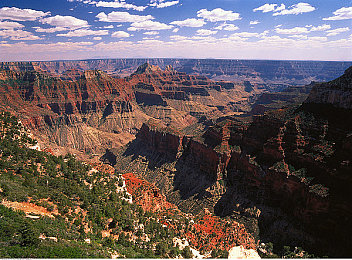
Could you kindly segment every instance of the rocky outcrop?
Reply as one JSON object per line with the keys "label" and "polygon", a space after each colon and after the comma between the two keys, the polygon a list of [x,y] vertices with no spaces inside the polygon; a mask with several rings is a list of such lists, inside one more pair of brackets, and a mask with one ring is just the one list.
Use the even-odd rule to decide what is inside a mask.
{"label": "rocky outcrop", "polygon": [[[339,116],[326,116],[324,110],[310,110],[306,103],[302,106],[296,105],[267,112],[263,115],[235,118],[231,117],[219,118],[216,123],[205,122],[203,128],[198,125],[188,128],[186,132],[195,134],[171,133],[162,128],[143,126],[137,136],[136,143],[130,144],[123,154],[116,153],[122,165],[116,167],[120,170],[131,170],[136,166],[136,173],[153,182],[164,191],[168,200],[173,202],[186,212],[199,212],[200,208],[206,207],[222,216],[230,216],[241,219],[245,218],[246,225],[258,238],[276,243],[293,246],[303,246],[306,250],[324,255],[345,256],[350,253],[349,229],[352,225],[351,212],[348,207],[351,203],[352,194],[350,188],[352,181],[350,174],[352,170],[351,144],[351,125]],[[321,109],[325,105],[320,103]]]}
{"label": "rocky outcrop", "polygon": [[170,155],[171,157],[175,158],[182,148],[182,143],[183,137],[176,134],[173,134],[168,131],[168,128],[161,131],[156,129],[149,123],[147,124],[143,124],[141,128],[136,136],[136,138],[140,140],[146,144],[152,149],[159,153],[164,154]]}
{"label": "rocky outcrop", "polygon": [[260,257],[258,253],[255,250],[251,249],[246,249],[242,246],[238,246],[230,249],[228,259],[260,259]]}
{"label": "rocky outcrop", "polygon": [[[233,98],[231,91],[220,95],[221,89],[216,90],[216,83],[203,76],[189,75],[177,72],[170,66],[164,71],[147,63],[140,66],[135,73],[126,78],[116,78],[98,70],[91,70],[83,71],[79,68],[67,70],[58,77],[51,75],[34,67],[23,68],[28,63],[22,63],[17,69],[16,64],[4,64],[4,70],[0,70],[0,105],[2,109],[14,111],[33,131],[47,140],[61,146],[77,149],[87,152],[100,153],[107,148],[117,147],[131,140],[141,126],[151,118],[162,121],[166,125],[183,128],[197,121],[198,117],[213,117],[229,112],[223,109],[228,102],[232,102]],[[184,101],[188,102],[186,104],[180,103]],[[214,102],[219,106],[213,106]]]}
{"label": "rocky outcrop", "polygon": [[352,67],[351,67],[345,71],[344,75],[334,80],[327,83],[322,83],[314,85],[314,86],[307,99],[305,103],[309,104],[313,103],[318,104],[329,104],[333,106],[333,107],[347,109],[352,109]]}
{"label": "rocky outcrop", "polygon": [[126,186],[128,193],[132,194],[133,198],[133,202],[141,206],[144,211],[156,212],[160,212],[172,209],[176,209],[177,207],[171,203],[167,202],[165,196],[161,193],[159,189],[152,184],[135,176],[131,173],[123,174],[125,180]]}
{"label": "rocky outcrop", "polygon": [[47,71],[60,74],[69,69],[89,70],[96,69],[102,70],[110,74],[126,76],[136,71],[139,65],[148,62],[149,64],[165,68],[170,65],[178,71],[190,74],[197,74],[215,78],[221,78],[236,81],[247,81],[270,84],[281,83],[287,83],[291,85],[301,85],[310,83],[313,80],[318,82],[331,80],[341,75],[346,68],[352,65],[351,62],[333,62],[311,61],[276,61],[254,60],[229,60],[207,59],[159,59],[104,59],[73,61],[57,61],[22,63],[0,63],[0,68],[5,68],[16,69],[31,66]]}
{"label": "rocky outcrop", "polygon": [[[186,214],[182,212],[173,204],[167,202],[165,197],[156,186],[138,177],[131,173],[127,173],[122,175],[125,179],[127,191],[133,196],[133,202],[139,205],[146,211],[156,212],[160,222],[167,228],[172,229],[177,236],[185,237],[188,241],[182,243],[208,254],[211,250],[228,250],[236,245],[241,245],[244,252],[252,252],[257,245],[251,235],[247,232],[243,225],[231,220],[222,219],[213,215],[206,209],[201,212],[198,215]],[[180,239],[176,238],[174,240],[176,245]],[[185,247],[181,246],[182,250]]]}

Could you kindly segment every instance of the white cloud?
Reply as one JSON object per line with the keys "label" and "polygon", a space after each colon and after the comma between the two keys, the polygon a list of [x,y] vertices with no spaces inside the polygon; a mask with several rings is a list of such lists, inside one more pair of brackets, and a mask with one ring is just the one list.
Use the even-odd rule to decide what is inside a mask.
{"label": "white cloud", "polygon": [[119,8],[132,9],[138,11],[143,11],[148,7],[146,6],[138,6],[131,4],[125,2],[127,1],[123,0],[116,0],[108,2],[106,1],[101,1],[85,0],[67,0],[70,2],[81,2],[85,4],[95,5],[97,7]]}
{"label": "white cloud", "polygon": [[179,30],[179,28],[176,28],[172,30],[172,32],[177,33]]}
{"label": "white cloud", "polygon": [[166,1],[166,2],[163,0],[151,0],[150,6],[152,6],[158,8],[162,8],[169,7],[174,5],[179,4],[179,0],[170,1]]}
{"label": "white cloud", "polygon": [[111,29],[115,27],[113,25],[109,25],[107,26],[102,27],[106,29]]}
{"label": "white cloud", "polygon": [[170,36],[170,39],[176,41],[182,41],[188,39],[186,36],[174,35]]}
{"label": "white cloud", "polygon": [[282,4],[276,8],[274,12],[278,12],[286,9],[286,8],[285,4]]}
{"label": "white cloud", "polygon": [[331,26],[327,24],[322,24],[324,25],[314,27],[313,25],[310,30],[311,32],[318,31],[323,31],[327,30],[331,28]]}
{"label": "white cloud", "polygon": [[327,33],[328,33],[327,36],[335,36],[341,33],[349,31],[350,29],[349,27],[345,27],[343,28],[339,28],[331,30],[328,30]]}
{"label": "white cloud", "polygon": [[154,19],[154,17],[150,15],[143,16],[139,15],[133,15],[127,12],[123,12],[116,11],[112,12],[107,15],[103,12],[99,13],[96,17],[100,20],[98,21],[109,22],[141,22]]}
{"label": "white cloud", "polygon": [[256,21],[250,21],[250,25],[256,25],[260,23],[258,20],[254,20]]}
{"label": "white cloud", "polygon": [[50,12],[46,12],[38,11],[30,9],[22,9],[14,7],[4,7],[0,9],[0,20],[4,20],[6,19],[16,21],[34,21],[40,18],[50,15]]}
{"label": "white cloud", "polygon": [[229,24],[223,23],[225,24],[222,24],[214,28],[214,29],[218,30],[233,31],[237,30],[240,28],[238,27],[233,24]]}
{"label": "white cloud", "polygon": [[0,31],[0,37],[6,38],[10,38],[10,40],[37,40],[42,39],[39,37],[34,35],[30,32],[21,30],[4,30]]}
{"label": "white cloud", "polygon": [[174,21],[169,24],[177,25],[181,27],[201,27],[205,25],[207,23],[202,19],[188,18],[190,19],[188,19],[181,21]]}
{"label": "white cloud", "polygon": [[72,16],[65,16],[57,15],[55,16],[41,19],[40,22],[44,24],[48,24],[57,27],[63,27],[72,29],[76,29],[84,27],[89,27],[89,25],[87,21],[76,18]]}
{"label": "white cloud", "polygon": [[153,37],[143,37],[143,40],[152,40],[160,38],[160,36],[157,36]]}
{"label": "white cloud", "polygon": [[147,35],[156,35],[160,33],[156,31],[147,31],[149,32],[145,32],[142,34]]}
{"label": "white cloud", "polygon": [[102,40],[102,37],[93,37],[93,40],[99,41]]}
{"label": "white cloud", "polygon": [[197,12],[197,16],[205,19],[211,21],[209,22],[226,21],[230,21],[239,20],[241,19],[239,13],[235,13],[231,11],[226,11],[220,8],[217,8],[209,12],[207,9],[202,9]]}
{"label": "white cloud", "polygon": [[253,9],[254,12],[258,11],[262,11],[264,13],[270,12],[275,10],[275,9],[277,5],[278,4],[267,4],[267,3],[257,8]]}
{"label": "white cloud", "polygon": [[352,19],[352,7],[343,7],[333,12],[333,16],[327,18],[323,18],[323,20],[339,20]]}
{"label": "white cloud", "polygon": [[314,7],[307,3],[301,3],[303,2],[290,6],[288,9],[285,8],[281,10],[279,8],[275,10],[273,16],[284,15],[294,14],[297,15],[299,14],[311,12],[315,10],[315,7]]}
{"label": "white cloud", "polygon": [[[231,35],[230,34],[230,38],[237,37],[245,38],[258,37],[262,35],[263,35],[263,34],[248,32],[242,32],[238,33],[235,33]],[[265,33],[266,35],[266,32]]]}
{"label": "white cloud", "polygon": [[115,37],[116,41],[92,43],[93,42],[77,42],[43,43],[37,44],[20,42],[13,44],[6,43],[0,45],[0,55],[3,61],[20,60],[42,60],[65,59],[82,59],[93,58],[94,56],[109,57],[115,57],[123,53],[125,57],[131,58],[142,57],[146,57],[146,52],[148,57],[163,57],[170,58],[174,57],[193,58],[209,58],[209,52],[213,58],[242,59],[255,59],[302,60],[351,60],[352,55],[349,51],[352,44],[352,38],[348,38],[339,40],[324,41],[324,37],[319,39],[314,37],[309,37],[304,40],[300,40],[293,38],[282,38],[278,36],[263,37],[257,41],[249,41],[239,38],[228,38],[202,37],[182,38],[181,35],[179,39],[174,38],[166,41],[156,40],[144,40],[137,42],[128,41],[128,38],[120,40]]}
{"label": "white cloud", "polygon": [[201,29],[197,30],[197,35],[203,36],[207,36],[216,34],[217,32],[218,31],[214,31],[205,29]]}
{"label": "white cloud", "polygon": [[115,32],[111,35],[112,37],[121,38],[126,38],[130,37],[130,34],[126,32],[122,31],[119,31]]}
{"label": "white cloud", "polygon": [[98,30],[96,31],[88,29],[80,29],[76,30],[67,32],[69,33],[63,34],[57,34],[57,36],[68,37],[79,37],[95,35],[95,36],[108,35],[108,31],[106,30]]}
{"label": "white cloud", "polygon": [[138,11],[143,11],[148,7],[146,6],[138,6],[131,4],[129,4],[122,0],[120,1],[117,0],[113,2],[100,1],[98,2],[91,2],[94,4],[98,7],[102,7],[119,8],[132,9]]}
{"label": "white cloud", "polygon": [[308,36],[306,35],[291,35],[287,37],[294,38],[300,40],[304,40],[308,39]]}
{"label": "white cloud", "polygon": [[309,33],[309,30],[305,27],[296,27],[289,29],[285,29],[277,28],[275,29],[276,33],[281,34],[289,34],[293,35],[305,33]]}
{"label": "white cloud", "polygon": [[312,41],[316,41],[320,43],[323,42],[327,41],[327,37],[308,37],[308,40]]}
{"label": "white cloud", "polygon": [[0,29],[13,29],[22,28],[25,26],[21,24],[16,22],[2,21],[0,21]]}
{"label": "white cloud", "polygon": [[52,33],[61,31],[65,31],[69,29],[68,28],[60,27],[44,28],[38,27],[34,27],[36,32],[45,33]]}
{"label": "white cloud", "polygon": [[172,29],[174,27],[171,25],[169,25],[162,23],[154,21],[146,20],[148,21],[137,22],[133,22],[129,28],[127,29],[130,31],[149,30],[153,31],[162,30]]}

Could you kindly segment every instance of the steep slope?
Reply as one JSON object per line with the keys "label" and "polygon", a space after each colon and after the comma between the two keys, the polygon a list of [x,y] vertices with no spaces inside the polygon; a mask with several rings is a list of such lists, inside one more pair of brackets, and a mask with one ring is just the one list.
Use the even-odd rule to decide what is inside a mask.
{"label": "steep slope", "polygon": [[248,99],[252,94],[244,90],[244,86],[227,82],[214,82],[202,76],[191,76],[176,71],[169,67],[164,71],[159,68],[146,63],[138,68],[137,72],[126,78],[114,78],[101,71],[95,70],[84,71],[76,70],[68,70],[59,77],[55,77],[47,73],[30,68],[21,69],[23,64],[16,70],[5,69],[0,71],[0,105],[3,110],[16,112],[27,127],[31,128],[33,133],[47,146],[57,145],[66,149],[73,149],[91,154],[102,153],[107,148],[118,147],[125,144],[134,138],[135,134],[142,124],[152,118],[159,120],[161,124],[176,126],[181,129],[195,123],[202,118],[214,118],[240,110],[249,110]]}
{"label": "steep slope", "polygon": [[[29,65],[53,73],[60,74],[69,69],[90,70],[98,69],[113,75],[127,76],[134,72],[141,64],[148,63],[165,69],[169,64],[178,71],[190,74],[196,74],[206,76],[213,79],[224,79],[238,82],[249,81],[253,83],[267,84],[266,88],[273,87],[277,84],[292,85],[299,85],[308,84],[312,81],[318,82],[331,80],[341,75],[345,69],[352,65],[351,62],[301,61],[276,61],[254,60],[233,60],[211,59],[156,59],[105,59],[72,61],[61,61],[33,62]],[[15,63],[5,62],[0,64],[0,68],[24,68],[25,63]]]}
{"label": "steep slope", "polygon": [[[236,244],[248,249],[253,249],[257,246],[251,235],[247,233],[243,225],[236,222],[215,217],[206,212],[197,216],[182,213],[175,206],[165,201],[165,198],[155,186],[130,174],[120,175],[110,166],[99,163],[92,165],[78,161],[71,155],[56,157],[49,153],[37,150],[36,140],[29,138],[28,132],[16,118],[7,113],[0,113],[0,150],[0,257],[9,258],[29,257],[36,258],[114,258],[118,257],[129,258],[172,258],[189,257],[196,251],[215,257],[226,255],[228,250]],[[189,246],[178,246],[183,239],[189,239]]]}
{"label": "steep slope", "polygon": [[352,180],[350,174],[352,170],[351,136],[352,132],[351,117],[351,109],[348,104],[351,97],[351,68],[343,76],[333,81],[314,85],[304,105],[295,105],[268,112],[264,115],[218,118],[216,122],[204,121],[202,125],[189,126],[181,131],[161,126],[151,121],[143,125],[133,142],[122,148],[108,151],[103,158],[113,164],[119,172],[133,172],[158,186],[166,196],[167,200],[177,205],[182,211],[195,213],[200,212],[205,207],[221,216],[230,216],[245,224],[254,236],[266,243],[274,242],[275,251],[282,255],[286,246],[300,246],[320,256],[326,255],[338,257],[351,255],[351,243],[348,238],[352,225],[352,213],[349,207],[352,197],[351,190]]}
{"label": "steep slope", "polygon": [[333,81],[326,83],[316,84],[312,90],[306,102],[307,103],[323,104],[332,105],[333,107],[347,109],[352,109],[352,67],[351,67],[345,71],[344,75]]}

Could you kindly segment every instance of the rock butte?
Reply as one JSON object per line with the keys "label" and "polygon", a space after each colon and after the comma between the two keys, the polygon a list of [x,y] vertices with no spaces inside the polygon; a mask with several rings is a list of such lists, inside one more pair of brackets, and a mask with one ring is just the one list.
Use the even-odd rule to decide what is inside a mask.
{"label": "rock butte", "polygon": [[[254,247],[254,239],[246,234],[251,233],[255,238],[294,246],[298,243],[311,251],[338,257],[350,255],[352,246],[349,234],[352,226],[350,206],[352,202],[351,184],[352,160],[351,115],[352,103],[352,68],[347,69],[344,75],[327,83],[314,83],[302,88],[292,86],[281,93],[266,93],[257,98],[263,91],[263,82],[272,86],[276,73],[260,75],[247,66],[260,63],[246,61],[236,75],[237,79],[248,79],[240,75],[250,71],[258,76],[251,82],[236,83],[227,81],[220,81],[217,72],[212,80],[203,75],[189,75],[164,65],[165,71],[154,65],[144,64],[130,72],[138,60],[95,60],[93,61],[21,63],[2,63],[0,74],[0,109],[14,112],[41,142],[40,146],[61,153],[72,151],[86,159],[98,158],[113,165],[118,172],[124,173],[130,193],[141,195],[134,198],[148,210],[155,211],[177,208],[183,212],[195,214],[204,213],[202,220],[208,224],[195,226],[206,235],[210,226],[216,231],[214,214],[223,217],[231,217],[235,222],[243,221],[239,226],[239,243],[248,249]],[[190,65],[180,61],[182,69],[207,74],[207,64],[214,69],[218,61],[211,62],[191,60]],[[126,73],[127,77],[117,78],[99,70],[83,70],[92,66],[100,67],[110,71],[115,67],[115,75]],[[238,256],[255,256],[239,247],[231,251]],[[340,68],[346,64],[321,63],[323,68]],[[302,70],[297,69],[289,75],[300,75],[304,81],[312,78],[303,74]],[[177,60],[153,60],[154,63],[171,63]],[[288,75],[279,79],[281,86],[287,83]],[[281,63],[286,68],[300,62]],[[121,68],[115,66],[124,62],[130,65]],[[228,71],[234,72],[236,66],[229,66]],[[189,237],[193,244],[202,242]],[[223,64],[236,64],[224,60]],[[73,68],[81,65],[79,70]]]}

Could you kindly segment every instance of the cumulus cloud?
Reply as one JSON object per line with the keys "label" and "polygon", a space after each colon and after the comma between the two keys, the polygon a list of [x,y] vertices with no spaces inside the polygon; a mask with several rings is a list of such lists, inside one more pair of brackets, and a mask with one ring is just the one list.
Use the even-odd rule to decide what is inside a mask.
{"label": "cumulus cloud", "polygon": [[99,41],[102,40],[102,37],[93,37],[93,40]]}
{"label": "cumulus cloud", "polygon": [[34,35],[30,32],[21,30],[4,30],[0,31],[0,37],[7,38],[8,38],[11,40],[37,40],[42,39],[39,37]]}
{"label": "cumulus cloud", "polygon": [[222,24],[214,28],[214,29],[218,30],[233,31],[237,30],[240,28],[238,27],[233,24],[229,24],[223,23],[225,24]]}
{"label": "cumulus cloud", "polygon": [[150,15],[142,16],[144,15],[133,15],[127,12],[124,12],[114,11],[106,15],[104,12],[99,13],[96,17],[100,20],[98,21],[109,22],[141,22],[154,19],[154,17]]}
{"label": "cumulus cloud", "polygon": [[242,59],[277,59],[332,60],[350,60],[351,55],[348,51],[352,43],[352,38],[328,41],[322,41],[326,38],[309,37],[304,40],[299,40],[294,38],[274,36],[263,37],[257,41],[251,41],[243,38],[229,37],[224,38],[206,37],[184,37],[180,36],[179,39],[164,41],[158,40],[143,40],[136,42],[129,41],[125,38],[120,40],[117,37],[115,41],[93,43],[88,41],[84,42],[46,43],[37,44],[20,42],[13,44],[3,43],[0,48],[0,55],[4,61],[10,60],[59,59],[84,59],[88,57],[99,56],[107,56],[112,57],[117,56],[123,52],[125,56],[131,58],[139,56],[144,56],[147,52],[149,57],[173,57],[177,56],[186,58],[191,56],[195,58],[208,58],[210,52],[213,57],[219,58]]}
{"label": "cumulus cloud", "polygon": [[306,35],[291,35],[287,37],[298,39],[296,40],[304,40],[308,39],[308,36]]}
{"label": "cumulus cloud", "polygon": [[160,36],[157,36],[153,37],[143,37],[143,40],[152,40],[160,38]]}
{"label": "cumulus cloud", "polygon": [[272,12],[273,12],[273,16],[284,15],[293,14],[297,15],[303,13],[311,12],[315,10],[315,7],[314,7],[307,3],[303,3],[302,2],[295,4],[287,8],[286,8],[285,4],[281,4],[279,7],[278,4],[265,4],[257,8],[253,9],[254,12],[258,11],[262,11],[263,13]]}
{"label": "cumulus cloud", "polygon": [[319,31],[325,31],[331,28],[331,26],[327,24],[322,24],[324,25],[313,27],[315,26],[311,27],[310,31],[312,32]]}
{"label": "cumulus cloud", "polygon": [[130,37],[130,34],[124,31],[118,31],[116,32],[115,32],[111,35],[112,37],[121,38],[126,38]]}
{"label": "cumulus cloud", "polygon": [[96,31],[88,29],[80,29],[76,30],[67,32],[69,33],[61,34],[57,34],[57,36],[68,37],[81,37],[95,35],[95,36],[108,35],[108,31],[106,30],[98,30]]}
{"label": "cumulus cloud", "polygon": [[149,20],[145,21],[139,22],[133,22],[129,28],[127,29],[130,31],[149,30],[154,31],[172,29],[173,27],[173,26],[158,22]]}
{"label": "cumulus cloud", "polygon": [[254,20],[256,21],[250,21],[250,25],[256,25],[260,23],[258,20]]}
{"label": "cumulus cloud", "polygon": [[172,31],[172,32],[177,33],[179,30],[179,28],[174,28]]}
{"label": "cumulus cloud", "polygon": [[197,30],[197,35],[203,36],[207,36],[216,34],[217,32],[218,31],[214,31],[205,29],[201,29]]}
{"label": "cumulus cloud", "polygon": [[289,29],[282,29],[279,27],[275,29],[276,33],[280,34],[297,35],[295,34],[309,33],[309,32],[308,28],[304,27],[296,27]]}
{"label": "cumulus cloud", "polygon": [[327,18],[323,18],[323,20],[339,20],[352,19],[352,7],[343,7],[333,12],[333,16]]}
{"label": "cumulus cloud", "polygon": [[45,33],[52,33],[61,31],[65,31],[69,29],[68,28],[60,27],[44,28],[38,27],[34,27],[34,28],[36,32]]}
{"label": "cumulus cloud", "polygon": [[202,9],[197,12],[197,16],[202,18],[211,22],[225,21],[229,21],[240,20],[240,15],[239,13],[235,13],[232,11],[227,11],[220,8],[216,8],[211,11],[209,11],[206,9]]}
{"label": "cumulus cloud", "polygon": [[143,11],[148,7],[146,6],[138,6],[131,4],[124,2],[126,1],[121,0],[121,1],[116,0],[113,2],[108,2],[104,1],[94,2],[92,3],[94,4],[98,7],[102,7],[119,8],[132,9],[138,11]]}
{"label": "cumulus cloud", "polygon": [[258,11],[262,11],[264,13],[270,12],[275,10],[277,5],[278,4],[265,4],[261,6],[252,10],[255,12]]}
{"label": "cumulus cloud", "polygon": [[202,19],[188,18],[190,19],[188,19],[181,21],[174,21],[169,24],[177,25],[181,27],[201,27],[205,25],[207,23]]}
{"label": "cumulus cloud", "polygon": [[262,33],[245,32],[235,33],[230,36],[230,38],[236,37],[245,38],[258,37],[263,36],[267,34],[267,31],[266,31]]}
{"label": "cumulus cloud", "polygon": [[292,14],[297,15],[299,14],[311,12],[315,10],[315,7],[314,7],[307,3],[302,3],[303,2],[293,5],[286,9],[286,8],[279,10],[276,9],[274,14],[272,15],[274,16],[283,15],[287,15]]}
{"label": "cumulus cloud", "polygon": [[151,0],[150,6],[158,8],[163,8],[168,7],[179,4],[179,0],[170,1],[158,0]]}
{"label": "cumulus cloud", "polygon": [[339,28],[331,30],[328,30],[327,32],[327,36],[335,36],[341,33],[349,31],[350,29],[349,27],[345,27],[343,28]]}
{"label": "cumulus cloud", "polygon": [[148,7],[146,6],[137,6],[133,4],[126,3],[126,1],[125,0],[121,0],[107,1],[102,1],[84,0],[67,0],[70,2],[81,2],[85,4],[95,5],[97,7],[119,8],[132,9],[138,11],[143,11]]}
{"label": "cumulus cloud", "polygon": [[160,33],[156,31],[147,31],[149,32],[145,32],[142,34],[147,35],[156,35]]}
{"label": "cumulus cloud", "polygon": [[22,28],[25,26],[21,24],[16,22],[2,21],[0,21],[0,29],[15,29]]}
{"label": "cumulus cloud", "polygon": [[0,20],[5,20],[5,19],[9,20],[18,21],[34,21],[40,18],[50,15],[50,12],[46,12],[38,11],[30,9],[22,9],[14,7],[4,7],[0,9]]}
{"label": "cumulus cloud", "polygon": [[87,21],[76,18],[72,16],[65,16],[57,15],[55,16],[41,19],[40,22],[44,24],[48,24],[57,27],[63,27],[72,29],[76,29],[84,27],[89,27],[89,25]]}
{"label": "cumulus cloud", "polygon": [[188,39],[186,36],[174,35],[170,36],[170,39],[176,41],[182,41]]}

